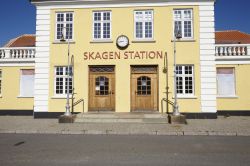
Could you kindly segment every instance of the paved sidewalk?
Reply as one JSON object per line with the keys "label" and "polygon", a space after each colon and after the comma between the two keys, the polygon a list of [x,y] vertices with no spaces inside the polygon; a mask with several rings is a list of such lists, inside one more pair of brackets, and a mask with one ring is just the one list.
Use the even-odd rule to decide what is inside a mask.
{"label": "paved sidewalk", "polygon": [[218,119],[210,119],[188,120],[188,125],[160,124],[156,124],[126,123],[83,123],[63,124],[59,124],[57,119],[35,119],[31,116],[0,116],[0,133],[30,133],[53,134],[113,134],[128,135],[132,134],[139,135],[143,134],[144,135],[212,135],[235,136],[250,136],[250,117],[218,117]]}

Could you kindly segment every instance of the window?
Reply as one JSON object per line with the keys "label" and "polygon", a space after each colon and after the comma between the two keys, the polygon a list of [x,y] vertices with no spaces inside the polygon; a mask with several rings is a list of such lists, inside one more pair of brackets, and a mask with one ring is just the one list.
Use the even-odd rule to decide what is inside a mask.
{"label": "window", "polygon": [[193,38],[193,10],[191,9],[177,9],[179,10],[174,10],[174,35],[179,31],[180,31],[182,38]]}
{"label": "window", "polygon": [[93,13],[93,39],[110,39],[111,37],[111,12],[109,11],[98,11],[94,12]]}
{"label": "window", "polygon": [[180,95],[194,95],[194,81],[193,66],[189,65],[183,65],[185,66],[179,65],[177,65],[176,68],[176,74],[177,94]]}
{"label": "window", "polygon": [[97,77],[95,80],[95,82],[96,88],[95,86],[96,91],[96,95],[108,95],[109,93],[109,78],[108,78],[104,76],[99,76],[101,77]]}
{"label": "window", "polygon": [[217,94],[220,96],[235,96],[235,79],[234,68],[217,68]]}
{"label": "window", "polygon": [[137,94],[140,95],[150,95],[151,93],[151,80],[150,78],[145,76],[140,76],[142,77],[137,78]]}
{"label": "window", "polygon": [[[67,85],[68,81],[67,77],[68,73],[68,67],[64,66],[59,66],[55,68],[55,94],[58,95],[66,95],[67,93]],[[72,68],[71,66],[69,69],[70,74],[69,81],[69,92],[71,95],[72,91],[72,77],[73,73]]]}
{"label": "window", "polygon": [[34,69],[23,69],[21,70],[20,83],[20,96],[23,97],[33,97],[34,95]]}
{"label": "window", "polygon": [[0,96],[2,93],[2,71],[0,69]]}
{"label": "window", "polygon": [[66,40],[67,39],[73,39],[73,13],[71,12],[65,12],[63,13],[56,13],[56,40],[60,40],[62,37],[62,33]]}
{"label": "window", "polygon": [[134,13],[134,17],[135,37],[137,39],[152,39],[153,37],[153,11],[151,10],[147,10],[143,11],[135,11]]}

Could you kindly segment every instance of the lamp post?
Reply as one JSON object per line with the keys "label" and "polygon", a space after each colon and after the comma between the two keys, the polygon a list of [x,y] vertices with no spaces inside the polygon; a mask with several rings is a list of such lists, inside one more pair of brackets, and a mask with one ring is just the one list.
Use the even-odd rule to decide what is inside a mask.
{"label": "lamp post", "polygon": [[174,116],[178,116],[180,115],[179,108],[177,100],[177,84],[176,77],[177,79],[176,73],[177,75],[176,68],[176,39],[178,40],[182,38],[181,32],[179,30],[175,33],[174,38],[174,42],[173,40],[174,44],[174,99],[173,114]]}
{"label": "lamp post", "polygon": [[[67,96],[66,107],[65,105],[66,110],[64,114],[66,116],[71,116],[70,108],[69,99],[69,87],[70,71],[70,66],[69,62],[70,54],[70,47],[69,36],[68,36],[67,40],[68,46],[68,50],[67,65]],[[67,27],[63,27],[64,30],[65,28],[65,37],[67,33],[69,34],[69,29]],[[63,30],[62,32],[62,37],[60,41],[63,42],[67,41],[65,40]]]}

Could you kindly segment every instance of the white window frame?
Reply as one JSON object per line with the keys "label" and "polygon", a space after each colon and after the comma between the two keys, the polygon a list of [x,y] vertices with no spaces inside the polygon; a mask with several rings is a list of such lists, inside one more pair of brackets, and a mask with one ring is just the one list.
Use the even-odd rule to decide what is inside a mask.
{"label": "white window frame", "polygon": [[[25,99],[25,97],[29,98],[33,98],[34,96],[34,88],[35,74],[35,70],[33,69],[21,69],[20,72],[20,81],[19,88],[20,86],[19,95],[18,97],[24,97]],[[22,78],[23,80],[23,70],[33,70],[33,74],[34,72],[33,77],[33,87],[27,86],[29,85],[23,85]],[[23,92],[23,86],[25,86],[27,89],[27,87],[32,88],[32,95],[25,95],[21,92]]]}
{"label": "white window frame", "polygon": [[[137,40],[153,40],[154,38],[154,11],[152,10],[135,10],[134,13],[134,39]],[[151,26],[152,30],[152,37],[146,37],[145,32],[146,31],[145,28],[145,23],[147,22],[151,22],[152,28]],[[138,37],[137,38],[136,29],[136,23],[138,22],[142,22],[142,38]],[[146,12],[151,12],[151,16],[152,16],[150,20],[147,19],[145,15]],[[138,12],[142,12],[142,19],[137,19],[136,13]]]}
{"label": "white window frame", "polygon": [[0,70],[0,97],[2,94],[2,70]]}
{"label": "white window frame", "polygon": [[[181,26],[182,32],[181,30],[182,38],[179,40],[184,40],[182,39],[186,40],[184,39],[190,40],[194,39],[194,29],[193,22],[194,24],[193,17],[193,9],[174,9],[173,12],[173,38],[175,38],[175,21],[181,21]],[[184,29],[184,22],[186,21],[191,21],[191,37],[185,37],[184,34],[185,30]],[[187,18],[184,18],[184,11],[190,11],[191,13],[191,19]],[[175,11],[181,11],[181,18],[179,19],[175,18]]]}
{"label": "white window frame", "polygon": [[[217,67],[216,69],[216,73],[217,87],[217,97],[223,97],[221,98],[225,97],[229,97],[227,98],[233,97],[237,97],[236,94],[236,83],[235,68],[233,67]],[[219,86],[218,75],[217,70],[219,69],[232,69],[233,71],[233,80],[234,78],[233,82],[233,86],[234,90],[233,89],[234,94],[229,95],[223,94],[219,94]]]}
{"label": "white window frame", "polygon": [[[70,38],[69,41],[73,41],[74,39],[74,12],[56,12],[55,17],[55,41],[60,42],[60,40],[61,38],[58,39],[57,36],[57,24],[63,24],[63,27],[66,27],[67,24],[72,24],[72,38]],[[64,16],[64,20],[62,21],[57,21],[58,16],[59,14],[63,14]],[[72,14],[72,21],[66,21],[66,15],[68,14]],[[67,40],[68,40],[66,37],[66,28],[63,28],[62,31],[63,35],[66,41]]]}
{"label": "white window frame", "polygon": [[[177,93],[177,97],[194,97],[195,93],[195,85],[194,70],[194,65],[175,65],[178,67],[180,67],[181,66],[182,74],[178,74],[177,69],[176,72],[176,77],[182,77],[182,91],[184,92],[180,93]],[[186,92],[185,83],[185,77],[192,77],[192,93],[186,93],[185,90]],[[188,67],[192,67],[192,74],[185,74],[185,68],[186,66]],[[176,83],[177,85],[177,80]],[[176,87],[177,89],[177,86]]]}
{"label": "white window frame", "polygon": [[[66,72],[67,66],[55,66],[54,69],[54,96],[59,97],[66,97],[67,93],[66,92],[66,81],[67,77],[68,77]],[[63,86],[62,84],[63,88],[63,93],[57,93],[56,90],[57,92],[56,85],[57,87],[57,83],[56,79],[59,78],[63,78]],[[57,75],[57,69],[58,67],[62,67],[63,69],[63,75]],[[73,87],[73,78],[71,75],[70,77],[72,80],[72,89]],[[71,97],[71,92],[70,95]],[[73,68],[72,69],[73,71]]]}
{"label": "white window frame", "polygon": [[[92,28],[92,37],[93,41],[100,41],[100,40],[102,41],[111,40],[112,36],[112,12],[108,10],[107,11],[105,10],[103,11],[93,11],[92,16],[92,23],[93,21]],[[94,28],[95,28],[94,24],[96,23],[100,23],[101,25],[101,37],[99,38],[95,38],[95,33]],[[104,38],[103,31],[104,33],[104,23],[109,23],[110,25],[110,29],[109,29],[110,31],[109,38]],[[95,13],[100,13],[101,15],[101,20],[95,21],[94,16],[95,18]],[[110,20],[104,20],[104,18],[103,20],[104,16],[103,17],[104,13],[109,13],[110,15]]]}

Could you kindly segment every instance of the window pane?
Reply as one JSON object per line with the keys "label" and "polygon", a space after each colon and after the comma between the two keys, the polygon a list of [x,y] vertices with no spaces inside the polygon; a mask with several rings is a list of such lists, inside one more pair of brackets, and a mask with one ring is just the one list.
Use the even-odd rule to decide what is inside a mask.
{"label": "window pane", "polygon": [[59,22],[63,22],[64,20],[64,14],[63,13],[59,13],[58,15],[57,13],[57,21]]}
{"label": "window pane", "polygon": [[72,29],[73,25],[71,22],[70,24],[66,24],[66,30],[67,28],[66,33],[66,39],[72,39]]}
{"label": "window pane", "polygon": [[66,13],[66,21],[73,21],[73,14],[71,13]]}
{"label": "window pane", "polygon": [[230,96],[234,96],[235,94],[235,78],[233,70],[235,69],[231,68],[227,68],[229,69],[223,68],[221,69],[217,69],[217,83],[218,95]]}
{"label": "window pane", "polygon": [[177,88],[176,86],[177,94],[182,94],[183,92],[183,82],[182,77],[176,77],[176,82]]}
{"label": "window pane", "polygon": [[20,96],[33,97],[34,95],[34,70],[32,69],[33,70],[27,69],[29,70],[21,70],[20,87]]}
{"label": "window pane", "polygon": [[143,38],[143,31],[142,22],[136,22],[136,38]]}
{"label": "window pane", "polygon": [[180,33],[182,37],[182,22],[180,21],[175,21],[175,23],[174,32],[176,37],[177,33]]}
{"label": "window pane", "polygon": [[192,18],[191,14],[191,10],[184,10],[184,19],[191,19]]}
{"label": "window pane", "polygon": [[192,30],[191,25],[191,21],[184,21],[184,37],[191,37],[192,36],[192,32],[191,34]]}
{"label": "window pane", "polygon": [[145,22],[145,38],[152,38],[152,22]]}
{"label": "window pane", "polygon": [[177,19],[181,19],[181,10],[175,10],[174,13],[174,18]]}
{"label": "window pane", "polygon": [[103,26],[103,38],[110,38],[110,23],[104,23]]}
{"label": "window pane", "polygon": [[63,24],[57,24],[57,29],[56,27],[57,31],[57,34],[56,32],[57,38],[57,39],[61,39],[62,38],[63,28]]}

